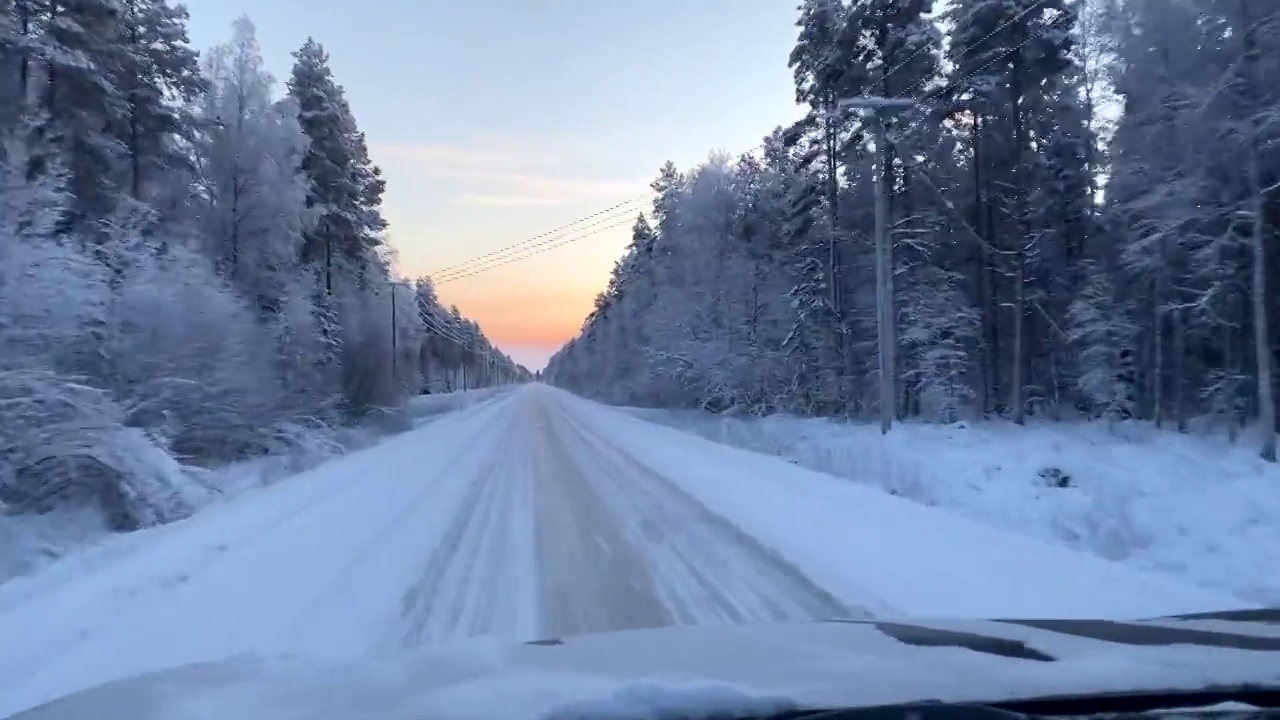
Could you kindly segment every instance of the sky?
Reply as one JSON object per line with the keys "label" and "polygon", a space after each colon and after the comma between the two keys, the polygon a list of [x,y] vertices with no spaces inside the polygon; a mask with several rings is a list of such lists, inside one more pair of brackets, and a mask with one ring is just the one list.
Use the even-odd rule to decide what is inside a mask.
{"label": "sky", "polygon": [[[626,201],[641,199],[665,160],[687,169],[718,149],[736,153],[755,147],[772,128],[799,117],[787,58],[795,37],[796,0],[386,0],[366,4],[340,0],[187,0],[192,45],[202,50],[229,38],[233,19],[243,14],[254,20],[267,64],[283,89],[295,50],[311,35],[324,46],[388,184],[383,203],[399,273],[409,278],[444,271]],[[605,214],[606,221],[563,238],[591,235],[529,258],[440,283],[439,295],[478,323],[500,348],[531,369],[541,368],[549,356],[576,333],[629,239],[628,224]]]}

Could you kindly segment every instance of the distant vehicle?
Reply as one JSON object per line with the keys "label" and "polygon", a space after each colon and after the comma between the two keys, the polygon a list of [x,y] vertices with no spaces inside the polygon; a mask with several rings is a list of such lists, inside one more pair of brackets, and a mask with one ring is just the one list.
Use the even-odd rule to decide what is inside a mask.
{"label": "distant vehicle", "polygon": [[594,720],[752,718],[776,720],[1002,720],[1010,718],[1249,718],[1280,717],[1280,609],[1236,611],[1121,622],[1101,620],[857,620],[778,625],[654,629],[587,635],[495,647],[491,639],[459,642],[387,660],[345,664],[239,658],[167,670],[100,686],[15,715],[15,720],[191,720],[216,717],[240,720],[300,720],[304,718],[375,718],[390,720],[589,718]]}

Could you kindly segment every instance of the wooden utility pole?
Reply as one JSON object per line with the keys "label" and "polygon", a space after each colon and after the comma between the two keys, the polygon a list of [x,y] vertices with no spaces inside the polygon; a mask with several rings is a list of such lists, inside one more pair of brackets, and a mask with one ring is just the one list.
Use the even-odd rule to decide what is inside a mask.
{"label": "wooden utility pole", "polygon": [[908,109],[916,104],[914,100],[906,98],[888,98],[873,96],[860,96],[841,100],[838,104],[838,108],[856,108],[866,110],[872,115],[875,137],[876,169],[873,176],[875,184],[875,235],[878,361],[880,421],[882,435],[891,429],[896,409],[895,375],[896,371],[896,349],[893,274],[894,270],[892,242],[889,236],[889,202],[893,181],[892,170],[888,167],[887,134],[887,114]]}
{"label": "wooden utility pole", "polygon": [[1265,190],[1262,181],[1261,156],[1261,142],[1262,128],[1257,115],[1262,111],[1259,99],[1260,78],[1258,77],[1256,35],[1260,22],[1251,17],[1249,0],[1240,0],[1240,20],[1244,29],[1242,53],[1249,97],[1248,176],[1250,190],[1249,209],[1251,220],[1252,278],[1252,315],[1255,345],[1259,415],[1263,440],[1260,456],[1268,462],[1277,462],[1277,425],[1272,372],[1273,357],[1266,301],[1266,243],[1267,227]]}

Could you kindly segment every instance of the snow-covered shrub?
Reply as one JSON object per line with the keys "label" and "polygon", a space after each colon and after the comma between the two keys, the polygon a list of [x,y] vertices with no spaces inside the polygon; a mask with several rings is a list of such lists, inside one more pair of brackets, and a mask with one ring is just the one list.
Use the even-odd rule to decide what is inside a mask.
{"label": "snow-covered shrub", "polygon": [[280,394],[269,334],[256,323],[253,311],[216,274],[207,260],[180,246],[144,250],[134,254],[135,263],[120,282],[109,316],[107,335],[111,390],[128,406],[127,424],[145,429],[162,439],[175,453],[198,462],[226,460],[265,451],[264,429],[272,423]]}
{"label": "snow-covered shrub", "polygon": [[64,508],[92,508],[100,511],[109,529],[126,530],[171,519],[188,513],[195,497],[183,489],[188,481],[178,466],[141,432],[126,427],[127,410],[111,393],[75,369],[94,365],[91,348],[101,329],[110,293],[104,270],[72,241],[63,242],[22,236],[11,227],[11,234],[0,238],[0,503],[7,514],[47,513]]}
{"label": "snow-covered shrub", "polygon": [[109,506],[120,479],[119,474],[96,457],[99,451],[108,445],[113,435],[123,429],[123,410],[102,391],[51,371],[10,369],[0,372],[0,501],[9,513],[42,513],[51,511],[61,503]]}

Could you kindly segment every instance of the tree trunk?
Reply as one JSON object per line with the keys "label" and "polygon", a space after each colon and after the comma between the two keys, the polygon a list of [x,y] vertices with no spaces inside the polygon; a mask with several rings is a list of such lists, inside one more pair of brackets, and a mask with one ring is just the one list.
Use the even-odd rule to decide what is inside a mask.
{"label": "tree trunk", "polygon": [[[47,70],[45,104],[45,109],[51,120],[57,117],[56,111],[58,70],[54,64],[48,63]],[[50,0],[48,6],[49,22],[52,26],[57,21],[59,5],[55,0]]]}
{"label": "tree trunk", "polygon": [[1014,125],[1015,160],[1013,168],[1014,188],[1015,266],[1013,316],[1014,330],[1012,360],[1012,379],[1010,391],[1010,399],[1012,418],[1015,423],[1023,425],[1025,412],[1024,403],[1024,342],[1026,235],[1023,179],[1021,171],[1024,140],[1024,126],[1022,114],[1022,52],[1019,48],[1014,54],[1010,86]]}
{"label": "tree trunk", "polygon": [[[1165,271],[1161,267],[1157,272],[1157,278],[1153,283],[1152,313],[1153,335],[1152,409],[1152,414],[1156,428],[1162,427],[1163,421],[1163,380],[1164,376],[1163,327],[1162,300],[1163,295],[1162,280]],[[1161,247],[1165,243],[1161,239]]]}
{"label": "tree trunk", "polygon": [[1185,415],[1185,381],[1184,377],[1186,369],[1186,330],[1184,312],[1180,310],[1176,310],[1169,315],[1173,326],[1173,343],[1174,365],[1172,381],[1173,385],[1173,410],[1177,431],[1181,433],[1186,433],[1188,428]]}
{"label": "tree trunk", "polygon": [[[28,100],[30,73],[30,60],[28,51],[24,48],[21,52],[19,64],[19,105],[20,111],[24,111]],[[19,33],[21,37],[26,38],[30,35],[30,9],[28,5],[28,0],[19,0],[16,7],[19,23]]]}
{"label": "tree trunk", "polygon": [[840,317],[840,299],[838,289],[838,252],[837,239],[839,223],[838,190],[838,165],[834,119],[829,116],[826,121],[825,134],[825,142],[827,173],[827,192],[829,224],[828,263],[829,300],[832,311],[836,316]]}
{"label": "tree trunk", "polygon": [[332,268],[333,264],[332,255],[332,240],[327,230],[324,237],[325,259],[325,266],[324,270],[326,291],[328,295],[333,295],[333,275]]}
{"label": "tree trunk", "polygon": [[[142,152],[140,146],[141,139],[138,121],[138,114],[136,90],[133,90],[129,103],[129,145],[131,176],[130,187],[131,197],[136,201],[141,201],[141,156]],[[131,51],[136,51],[139,45],[137,21],[130,22],[129,38]],[[133,4],[129,2],[128,7],[132,12]],[[136,79],[132,81],[142,83],[142,79]]]}

